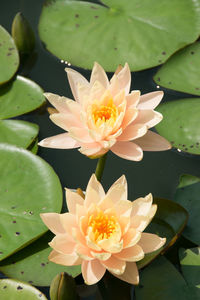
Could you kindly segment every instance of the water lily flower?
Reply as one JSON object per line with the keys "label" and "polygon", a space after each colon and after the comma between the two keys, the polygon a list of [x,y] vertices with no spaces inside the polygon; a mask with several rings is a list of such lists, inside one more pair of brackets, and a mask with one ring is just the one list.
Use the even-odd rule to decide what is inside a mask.
{"label": "water lily flower", "polygon": [[66,68],[69,82],[75,101],[50,93],[45,93],[46,97],[53,106],[57,109],[57,113],[51,114],[50,119],[57,125],[68,132],[42,140],[39,145],[44,147],[66,149],[78,148],[81,153],[87,156],[94,158],[101,156],[110,150],[117,155],[127,160],[140,161],[143,156],[143,151],[160,151],[170,149],[171,146],[169,142],[159,135],[148,129],[159,123],[162,119],[162,115],[154,110],[161,100],[163,96],[163,91],[152,92],[141,96],[139,90],[134,90],[130,92],[131,78],[131,74],[127,62],[124,67],[119,67],[109,82],[109,80],[104,70],[98,63],[95,62],[89,83],[81,74],[70,68]]}
{"label": "water lily flower", "polygon": [[132,202],[127,199],[127,184],[125,175],[118,179],[105,194],[103,187],[97,180],[95,175],[92,175],[86,189],[85,195],[85,199],[75,192],[66,188],[66,199],[69,212],[61,214],[55,213],[47,213],[41,214],[41,218],[48,228],[56,235],[49,244],[53,249],[49,257],[49,261],[66,266],[81,265],[82,271],[82,275],[86,284],[94,284],[102,278],[106,270],[122,280],[132,284],[139,284],[139,277],[136,262],[144,258],[145,254],[155,251],[164,245],[166,239],[150,233],[143,232],[152,219],[156,212],[157,206],[152,203],[152,195],[150,194],[143,198],[139,198]]}

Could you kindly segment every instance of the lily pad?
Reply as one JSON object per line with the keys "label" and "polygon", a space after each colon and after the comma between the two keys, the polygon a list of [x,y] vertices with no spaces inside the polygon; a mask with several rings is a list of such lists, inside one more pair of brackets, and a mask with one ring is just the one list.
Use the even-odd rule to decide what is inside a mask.
{"label": "lily pad", "polygon": [[198,38],[200,29],[199,16],[199,3],[189,0],[172,0],[168,1],[164,0],[143,0],[142,2],[137,0],[114,0],[105,0],[98,4],[84,1],[49,0],[45,2],[40,19],[39,28],[40,39],[45,43],[47,49],[59,58],[67,61],[74,65],[88,69],[92,68],[94,61],[98,61],[103,66],[106,71],[114,71],[119,64],[129,63],[131,70],[140,70],[152,67],[160,64],[166,61],[174,52],[188,44],[192,43]]}
{"label": "lily pad", "polygon": [[182,300],[188,300],[187,293],[188,295],[188,287],[186,283],[181,275],[177,270],[165,257],[160,257],[157,259],[140,273],[140,285],[135,287],[136,300],[177,300],[181,299]]}
{"label": "lily pad", "polygon": [[15,80],[7,84],[0,87],[0,119],[4,119],[14,117],[34,110],[39,107],[45,102],[45,98],[43,94],[43,90],[34,82],[26,78],[21,76],[17,76]]}
{"label": "lily pad", "polygon": [[200,104],[200,98],[189,98],[185,99],[177,100],[161,104],[156,110],[163,114],[163,120],[156,127],[156,129],[160,135],[161,135],[171,142],[172,146],[186,152],[193,154],[200,154],[200,135],[199,126]]}
{"label": "lily pad", "polygon": [[153,233],[166,238],[166,242],[164,246],[160,249],[152,253],[147,254],[141,261],[137,262],[138,268],[142,268],[148,264],[158,256],[162,252],[164,252],[175,243],[177,239],[180,235],[187,222],[188,216],[187,211],[180,205],[172,201],[165,199],[159,198],[155,198],[153,203],[157,204],[157,211],[155,216],[150,224],[145,231],[148,232]]}
{"label": "lily pad", "polygon": [[37,154],[38,150],[38,138],[36,138],[28,148],[28,150],[32,152],[33,154]]}
{"label": "lily pad", "polygon": [[189,215],[189,219],[187,225],[184,230],[183,232],[183,236],[194,243],[198,245],[200,245],[200,220],[199,216],[200,206],[200,182],[187,186],[183,188],[178,188],[175,195],[174,200],[175,201],[181,205],[188,211]]}
{"label": "lily pad", "polygon": [[48,230],[43,223],[39,215],[42,212],[60,212],[62,205],[62,189],[58,178],[51,167],[46,162],[29,151],[7,144],[0,144],[0,175],[0,261],[29,244]]}
{"label": "lily pad", "polygon": [[14,41],[8,32],[1,26],[0,27],[0,84],[4,83],[11,79],[13,77],[17,70],[19,65],[19,55],[16,47]]}
{"label": "lily pad", "polygon": [[52,241],[53,235],[49,232],[43,236],[39,239],[30,245],[6,259],[0,263],[0,271],[9,277],[13,277],[19,280],[25,281],[37,286],[49,286],[54,277],[59,273],[63,272],[67,272],[71,276],[75,277],[81,273],[81,266],[62,266],[48,261],[48,257],[52,249],[48,246],[48,242]]}
{"label": "lily pad", "polygon": [[6,143],[14,145],[25,148],[29,147],[32,143],[38,134],[39,128],[37,124],[30,123],[25,121],[17,120],[0,120],[0,143]]}
{"label": "lily pad", "polygon": [[41,299],[42,300],[47,300],[47,299],[44,294],[42,294],[39,290],[32,286],[23,282],[12,279],[4,279],[0,280],[0,299],[3,300],[27,300],[25,299],[33,300],[37,300]]}
{"label": "lily pad", "polygon": [[189,174],[184,174],[180,176],[178,188],[182,188],[195,183],[200,182],[200,178],[197,177]]}
{"label": "lily pad", "polygon": [[161,67],[154,77],[156,83],[167,88],[183,92],[196,95],[200,95],[200,80],[199,82],[200,74],[200,42],[197,42],[187,47],[186,47],[175,54]]}

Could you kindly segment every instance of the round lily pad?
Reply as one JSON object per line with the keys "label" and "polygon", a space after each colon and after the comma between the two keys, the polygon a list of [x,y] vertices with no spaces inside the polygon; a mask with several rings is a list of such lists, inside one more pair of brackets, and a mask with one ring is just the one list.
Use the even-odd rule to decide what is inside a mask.
{"label": "round lily pad", "polygon": [[0,262],[0,271],[4,273],[7,276],[16,278],[16,279],[25,281],[37,286],[49,286],[54,277],[58,274],[62,272],[66,272],[71,276],[75,277],[81,273],[81,266],[64,266],[53,263],[48,260],[48,256],[52,250],[47,244],[52,240],[53,236],[49,232],[43,236],[39,239],[20,251]]}
{"label": "round lily pad", "polygon": [[25,121],[17,120],[0,120],[0,143],[6,143],[14,145],[25,148],[29,147],[32,143],[38,134],[39,128],[37,124],[30,123]]}
{"label": "round lily pad", "polygon": [[39,214],[45,212],[60,212],[62,205],[62,189],[58,178],[53,170],[45,161],[31,153],[32,152],[7,144],[0,144],[0,175],[0,261],[27,245],[47,231],[46,227],[43,223]]}
{"label": "round lily pad", "polygon": [[33,154],[37,154],[38,150],[38,138],[36,138],[27,149],[33,153]]}
{"label": "round lily pad", "polygon": [[181,205],[188,211],[189,215],[188,223],[183,232],[183,236],[194,243],[198,245],[200,245],[200,220],[199,216],[200,206],[200,182],[199,182],[186,186],[182,188],[178,188],[174,197],[174,201],[175,201]]}
{"label": "round lily pad", "polygon": [[1,26],[0,27],[0,84],[7,82],[9,80],[13,77],[17,70],[19,65],[19,55],[17,49],[13,40],[9,33]]}
{"label": "round lily pad", "polygon": [[39,300],[39,299],[43,300],[47,300],[47,299],[44,294],[43,294],[37,289],[29,284],[27,284],[23,282],[12,279],[1,279],[0,282],[0,299],[3,300]]}
{"label": "round lily pad", "polygon": [[166,61],[174,52],[188,44],[192,43],[198,38],[200,29],[199,18],[199,4],[191,0],[145,0],[141,1],[135,0],[105,0],[98,4],[84,1],[50,0],[45,2],[40,19],[39,28],[40,37],[48,50],[61,59],[65,60],[76,66],[88,69],[92,68],[94,61],[98,61],[102,65],[106,71],[114,71],[119,64],[129,63],[131,70],[140,70],[152,67],[160,64]]}
{"label": "round lily pad", "polygon": [[200,154],[200,134],[199,127],[200,105],[200,98],[187,98],[173,101],[161,104],[156,110],[163,114],[163,120],[156,127],[156,129],[160,135],[161,135],[171,142],[172,146],[186,152],[193,154]]}
{"label": "round lily pad", "polygon": [[200,178],[189,174],[185,174],[181,175],[179,180],[179,184],[177,188],[182,188],[195,183],[200,182]]}
{"label": "round lily pad", "polygon": [[154,77],[156,83],[167,88],[183,92],[196,95],[200,95],[200,80],[199,82],[200,74],[200,42],[197,42],[179,51],[170,58],[159,70]]}
{"label": "round lily pad", "polygon": [[26,78],[21,76],[17,76],[16,79],[9,83],[0,87],[0,119],[4,119],[13,117],[30,112],[41,106],[45,102],[45,98],[43,94],[43,90],[34,82]]}

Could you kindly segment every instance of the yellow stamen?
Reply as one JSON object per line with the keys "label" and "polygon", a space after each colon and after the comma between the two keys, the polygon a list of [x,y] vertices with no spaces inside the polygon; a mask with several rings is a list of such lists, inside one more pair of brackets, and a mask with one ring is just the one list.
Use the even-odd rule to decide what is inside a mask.
{"label": "yellow stamen", "polygon": [[92,117],[97,127],[98,125],[98,128],[101,124],[106,123],[110,123],[110,125],[114,124],[114,123],[118,116],[118,110],[116,106],[113,102],[113,101],[112,97],[108,102],[107,105],[97,105],[96,103],[92,105]]}

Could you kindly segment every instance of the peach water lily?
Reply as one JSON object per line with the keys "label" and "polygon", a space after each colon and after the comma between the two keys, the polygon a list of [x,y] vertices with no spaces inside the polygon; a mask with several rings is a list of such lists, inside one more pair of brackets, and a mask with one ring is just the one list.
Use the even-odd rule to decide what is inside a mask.
{"label": "peach water lily", "polygon": [[55,263],[67,266],[81,265],[82,271],[82,275],[86,284],[94,284],[100,280],[107,270],[115,276],[128,283],[135,284],[139,284],[139,277],[136,262],[143,259],[145,254],[155,251],[163,246],[166,240],[154,234],[143,232],[152,219],[156,212],[157,206],[152,203],[152,195],[150,194],[143,198],[139,198],[132,202],[127,199],[127,184],[125,175],[118,179],[105,194],[103,187],[97,180],[95,175],[92,175],[86,189],[85,195],[85,199],[75,192],[66,188],[66,199],[69,212],[61,214],[55,213],[49,213],[41,214],[41,218],[46,225],[55,235],[53,239],[49,244],[53,249],[49,256],[49,260]]}
{"label": "peach water lily", "polygon": [[68,132],[47,138],[41,141],[39,145],[45,147],[65,149],[79,148],[80,153],[93,158],[100,157],[110,150],[117,155],[127,160],[140,161],[143,156],[143,151],[160,151],[170,149],[170,143],[162,137],[149,129],[153,127],[162,120],[162,114],[153,110],[160,102],[163,96],[163,91],[157,91],[142,95],[139,90],[134,90],[130,92],[131,80],[131,74],[127,62],[124,67],[119,67],[109,82],[109,80],[104,70],[98,63],[95,63],[91,74],[90,82],[75,70],[68,68],[66,70],[71,88],[75,101],[62,96],[50,93],[45,93],[46,97],[52,105],[56,108],[56,113],[50,114],[50,119],[57,125]]}

